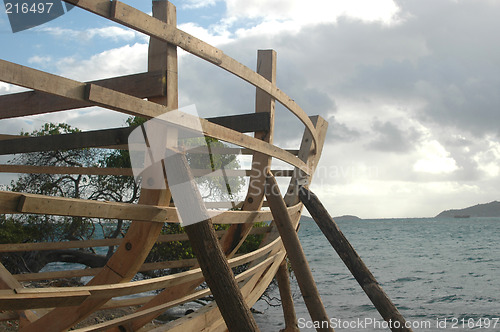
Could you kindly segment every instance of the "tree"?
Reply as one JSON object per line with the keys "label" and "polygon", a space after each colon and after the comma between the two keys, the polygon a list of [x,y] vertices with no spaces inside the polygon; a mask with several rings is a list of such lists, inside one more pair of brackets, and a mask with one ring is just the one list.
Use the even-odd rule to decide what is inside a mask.
{"label": "tree", "polygon": [[[116,238],[122,236],[128,226],[124,220],[111,221],[92,218],[37,215],[14,215],[0,217],[0,243],[36,242],[89,239],[94,238]],[[132,176],[79,175],[63,174],[24,174],[10,184],[8,190],[55,196],[133,203],[137,202],[140,192],[140,186]],[[116,150],[89,148],[61,151],[49,151],[23,154],[14,158],[11,164],[56,166],[131,168],[129,150]],[[37,272],[49,262],[63,262],[80,263],[90,267],[99,267],[104,265],[114,251],[114,247],[109,247],[106,254],[95,252],[92,248],[76,250],[54,250],[24,253],[1,254],[0,261],[13,273]],[[234,200],[245,183],[243,177],[203,177],[197,179],[205,196]],[[235,156],[219,154],[207,155],[188,152],[187,159],[192,169],[217,169],[223,166],[227,169],[239,169],[239,162]],[[194,257],[188,241],[156,243],[146,261],[174,260]],[[55,124],[49,123],[30,133],[22,133],[22,135],[38,136],[76,133],[80,131],[66,124]],[[179,224],[166,223],[162,231],[163,235],[183,232]],[[225,147],[224,143],[211,138],[206,138],[206,142],[212,149]],[[140,125],[146,120],[136,117],[127,119],[128,126]],[[182,142],[186,147],[200,145],[199,138],[186,140]],[[248,251],[260,243],[259,237],[250,237]]]}
{"label": "tree", "polygon": [[[99,232],[106,238],[116,238],[121,234],[123,221],[114,222],[80,217],[68,217],[41,215],[14,215],[1,218],[0,223],[1,228],[0,237],[1,243],[18,242],[37,242],[71,240],[81,240],[95,238]],[[63,174],[24,174],[10,184],[8,190],[55,196],[88,199],[94,199],[124,202],[135,202],[139,193],[139,187],[131,177],[98,176]],[[12,164],[52,166],[93,167],[114,167],[121,162],[126,164],[125,158],[120,151],[113,151],[102,149],[74,149],[76,150],[35,152],[20,155],[11,160]],[[37,272],[49,262],[65,262],[80,263],[90,267],[102,267],[114,250],[110,247],[106,256],[96,254],[92,248],[84,250],[53,250],[24,253],[11,253],[2,255],[1,260],[11,272]],[[38,136],[76,133],[80,131],[66,124],[59,124],[47,123],[42,128],[31,133],[20,133],[26,136]],[[17,231],[13,232],[14,227]]]}

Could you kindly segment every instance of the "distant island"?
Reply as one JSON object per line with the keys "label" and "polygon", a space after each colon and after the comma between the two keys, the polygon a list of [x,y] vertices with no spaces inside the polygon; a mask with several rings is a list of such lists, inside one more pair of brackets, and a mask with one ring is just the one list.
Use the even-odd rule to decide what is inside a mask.
{"label": "distant island", "polygon": [[438,214],[435,218],[444,217],[458,218],[481,217],[500,217],[500,201],[494,201],[489,203],[484,204],[480,204],[462,209],[456,209],[446,210]]}
{"label": "distant island", "polygon": [[[337,216],[332,218],[336,221],[349,221],[362,220],[362,219],[356,216],[352,215],[344,215],[340,216]],[[310,222],[308,221],[314,222],[314,220],[310,217],[305,216],[301,216],[301,221],[303,221]]]}

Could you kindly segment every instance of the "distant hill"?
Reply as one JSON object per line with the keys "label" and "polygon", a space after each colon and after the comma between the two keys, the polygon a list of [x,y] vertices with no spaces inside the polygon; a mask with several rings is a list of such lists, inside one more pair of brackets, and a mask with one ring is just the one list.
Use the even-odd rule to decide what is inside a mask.
{"label": "distant hill", "polygon": [[500,201],[494,201],[489,203],[484,204],[480,204],[462,209],[457,209],[447,210],[440,213],[435,217],[453,217],[457,218],[476,217],[500,217]]}
{"label": "distant hill", "polygon": [[360,220],[362,219],[358,217],[353,215],[341,215],[343,216],[339,216],[332,218],[336,221],[349,221]]}
{"label": "distant hill", "polygon": [[[336,221],[347,221],[362,220],[359,217],[351,215],[345,215],[341,216],[334,217],[332,218]],[[310,217],[305,216],[301,216],[301,221],[304,222],[314,222],[314,220]]]}

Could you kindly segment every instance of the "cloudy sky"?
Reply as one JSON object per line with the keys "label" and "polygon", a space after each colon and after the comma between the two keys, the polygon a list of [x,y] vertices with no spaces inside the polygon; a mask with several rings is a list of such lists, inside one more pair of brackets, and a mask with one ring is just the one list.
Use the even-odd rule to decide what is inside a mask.
{"label": "cloudy sky", "polygon": [[[319,114],[329,122],[329,129],[320,166],[312,186],[333,215],[352,214],[365,218],[394,217],[432,217],[444,209],[459,208],[500,199],[500,131],[499,127],[500,99],[500,45],[495,39],[500,27],[500,2],[491,0],[310,0],[186,0],[176,2],[179,28],[220,48],[226,53],[251,68],[255,68],[257,49],[275,49],[278,54],[277,84],[310,115]],[[56,20],[24,32],[12,33],[5,12],[0,13],[0,58],[83,81],[146,71],[147,37],[76,8]],[[201,116],[254,112],[254,88],[209,64],[180,52],[180,106],[195,104]],[[84,129],[96,129],[105,126],[123,126],[125,117],[96,107],[87,110],[58,113],[52,115],[0,121],[0,132],[12,134],[37,128],[45,121],[64,121]],[[284,147],[297,148],[304,127],[282,108],[277,107],[276,143]],[[151,12],[149,1],[123,1],[145,12]],[[0,94],[18,92],[19,88],[0,83]]]}

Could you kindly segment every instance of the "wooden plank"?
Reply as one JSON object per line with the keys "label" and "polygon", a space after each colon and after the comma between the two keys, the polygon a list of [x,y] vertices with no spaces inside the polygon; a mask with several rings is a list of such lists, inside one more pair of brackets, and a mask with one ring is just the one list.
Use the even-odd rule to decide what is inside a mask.
{"label": "wooden plank", "polygon": [[75,100],[85,101],[84,95],[85,95],[86,84],[80,82],[55,75],[6,61],[0,59],[0,81],[39,91],[45,92]]}
{"label": "wooden plank", "polygon": [[[67,216],[76,216],[96,218],[115,219],[124,219],[138,216],[137,221],[162,224],[166,221],[175,223],[179,222],[177,212],[174,207],[161,206],[149,206],[145,204],[134,204],[87,200],[30,194],[26,194],[0,191],[0,204],[0,213],[14,214],[23,213],[48,214]],[[212,217],[213,222],[217,224],[235,224],[254,223],[272,220],[272,215],[270,211],[229,211],[209,210],[209,213]],[[297,213],[301,208],[301,204],[297,204],[288,208],[289,213]]]}
{"label": "wooden plank", "polygon": [[248,114],[241,114],[237,115],[221,116],[217,117],[207,118],[208,121],[231,129],[242,133],[255,132],[259,132],[263,131],[267,132],[270,130],[270,126],[269,113],[252,113]]}
{"label": "wooden plank", "polygon": [[[4,61],[0,59],[0,80],[26,87],[35,89],[77,100],[87,99],[107,108],[138,116],[155,117],[175,108],[160,105],[93,84],[89,84],[87,89],[85,84]],[[205,135],[247,148],[272,156],[288,163],[300,169],[307,174],[309,174],[308,166],[290,153],[271,144],[197,117],[186,114],[177,114],[168,118],[171,123],[187,129],[197,129],[201,123]],[[1,70],[5,70],[5,74]]]}
{"label": "wooden plank", "polygon": [[[0,244],[0,252],[12,252],[35,251],[51,250],[80,248],[103,247],[119,245],[124,240],[121,238],[110,238],[108,239],[100,239],[76,241],[50,242],[22,243]],[[187,241],[188,239],[187,234],[183,233],[178,234],[163,234],[158,237],[157,242],[161,243],[177,241]],[[271,227],[259,227],[255,228],[252,228],[251,234],[263,234],[269,231]],[[221,230],[216,232],[217,236],[220,237],[227,231]]]}
{"label": "wooden plank", "polygon": [[122,128],[117,128],[75,133],[43,136],[19,138],[11,140],[6,140],[0,141],[0,155],[35,152],[76,149],[118,145],[126,145],[128,141],[128,137],[135,127],[126,127]]}
{"label": "wooden plank", "polygon": [[73,306],[81,304],[91,294],[87,291],[81,290],[73,290],[75,291],[61,293],[57,292],[53,292],[49,294],[39,293],[22,293],[11,291],[4,291],[0,290],[0,310],[21,310],[52,307],[63,306]]}
{"label": "wooden plank", "polygon": [[[11,140],[4,140],[0,141],[0,155],[9,154],[47,151],[76,149],[85,148],[98,147],[127,146],[128,138],[130,134],[137,126],[118,128],[84,132],[54,135],[31,137],[17,137]],[[241,132],[250,132],[256,129],[261,130],[266,127],[264,123],[269,117],[258,114],[245,114],[222,117],[208,118],[207,121]]]}
{"label": "wooden plank", "polygon": [[[198,117],[183,113],[175,113],[168,117],[169,123],[183,128],[197,130],[201,124],[204,135],[208,136],[230,143],[250,149],[272,156],[288,163],[296,167],[309,174],[309,170],[307,165],[303,163],[297,158],[286,151],[271,144],[208,121]],[[100,87],[95,88],[92,86],[87,95],[88,99],[104,107],[117,110],[125,113],[150,117],[155,117],[167,111],[165,108],[158,108],[152,103],[111,90]]]}
{"label": "wooden plank", "polygon": [[[86,291],[91,293],[95,297],[115,297],[135,294],[159,288],[172,287],[190,281],[195,280],[202,276],[201,270],[199,268],[171,275],[137,281],[105,285],[91,285],[76,287],[57,287],[35,288],[15,288],[16,294],[48,294],[49,297],[53,293],[57,293],[62,295],[66,293],[70,296],[76,291]],[[272,244],[253,252],[231,259],[228,263],[230,267],[235,267],[252,261],[266,255],[276,247],[280,243],[275,240]]]}
{"label": "wooden plank", "polygon": [[318,226],[362,288],[381,315],[384,320],[391,323],[391,331],[410,332],[413,330],[407,327],[406,321],[397,308],[387,295],[369,269],[362,260],[318,198],[314,193],[303,187],[299,190],[299,197],[308,210]]}
{"label": "wooden plank", "polygon": [[[226,327],[218,309],[214,304],[208,304],[194,313],[185,316],[149,331],[154,332],[167,331],[174,332],[195,331],[202,330],[207,332],[222,331],[227,331],[227,327]],[[270,268],[266,269],[263,274],[256,274],[253,276],[251,281],[242,286],[241,290],[245,295],[248,305],[251,306],[257,301],[274,277],[280,261],[284,258],[284,252],[275,253],[275,259]]]}
{"label": "wooden plank", "polygon": [[[74,330],[74,331],[79,332],[102,331],[106,331],[113,327],[120,327],[124,328],[127,326],[132,326],[134,322],[140,319],[144,316],[151,315],[155,316],[160,313],[161,313],[170,308],[208,295],[211,293],[209,289],[205,289],[172,301],[155,306],[144,310],[102,323]],[[247,270],[236,277],[239,281],[261,271],[271,264],[275,259],[275,257],[270,257],[258,266]]]}
{"label": "wooden plank", "polygon": [[220,50],[188,34],[181,30],[177,29],[175,25],[160,21],[132,7],[117,1],[110,2],[107,0],[65,0],[65,1],[136,30],[178,46],[191,53],[224,69],[266,92],[272,96],[294,114],[306,127],[312,136],[313,144],[317,144],[317,136],[312,123],[303,110],[292,99],[262,76],[230,57],[226,55]]}
{"label": "wooden plank", "polygon": [[[0,173],[10,173],[47,174],[74,174],[97,175],[134,176],[132,169],[126,168],[112,168],[90,167],[76,167],[54,166],[15,165],[9,164],[0,164]],[[235,169],[236,170],[226,170],[227,176],[251,176],[256,173],[256,171]],[[271,170],[271,173],[276,177],[291,177],[293,174],[293,170]],[[215,174],[210,170],[193,169],[193,175],[198,176],[220,176]],[[210,209],[212,202],[206,202],[206,206]],[[214,208],[219,207],[223,207],[226,205],[217,206],[212,204]]]}
{"label": "wooden plank", "polygon": [[55,166],[46,166],[24,165],[2,164],[0,167],[0,173],[15,173],[22,174],[20,173],[37,174],[73,174],[96,175],[103,175],[126,176],[133,176],[133,172],[132,169],[126,168],[113,168],[91,167],[77,167]]}
{"label": "wooden plank", "polygon": [[[27,116],[80,108],[88,107],[93,105],[87,101],[79,101],[66,98],[37,91],[30,91],[26,92],[18,93],[0,96],[0,104],[1,106],[0,119]],[[111,89],[142,98],[164,95],[164,85],[163,83],[166,79],[165,72],[157,71],[136,74],[89,82]]]}
{"label": "wooden plank", "polygon": [[79,216],[93,218],[118,219],[150,221],[151,222],[164,223],[176,213],[173,209],[150,206],[142,204],[133,204],[114,202],[107,202],[69,198],[47,196],[31,194],[22,194],[18,207],[18,211],[22,213],[45,214],[68,216]]}
{"label": "wooden plank", "polygon": [[[24,281],[45,280],[65,278],[81,277],[86,276],[93,276],[100,272],[103,268],[84,268],[86,269],[73,270],[57,271],[43,272],[24,274],[18,274],[13,276],[19,281]],[[196,265],[196,259],[182,259],[184,260],[171,261],[167,261],[151,263],[144,263],[138,271],[138,272],[142,272],[161,269],[174,268],[179,268],[192,267]]]}
{"label": "wooden plank", "polygon": [[[328,322],[330,321],[322,302],[308,263],[292,221],[287,211],[285,203],[282,197],[276,180],[269,174],[266,180],[266,197],[271,209],[277,227],[296,277],[300,289],[305,303],[312,320],[318,322]],[[317,331],[333,331],[332,327],[324,327],[316,328]]]}

